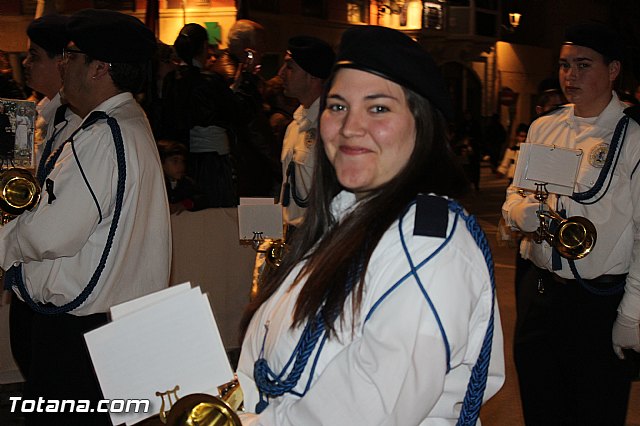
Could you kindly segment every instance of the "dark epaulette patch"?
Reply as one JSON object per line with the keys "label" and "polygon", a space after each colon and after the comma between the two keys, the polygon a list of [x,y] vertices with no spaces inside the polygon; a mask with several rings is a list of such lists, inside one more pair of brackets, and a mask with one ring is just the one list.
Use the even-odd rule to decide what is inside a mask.
{"label": "dark epaulette patch", "polygon": [[448,225],[448,220],[449,212],[447,199],[440,197],[431,195],[419,194],[416,200],[416,210],[414,228],[414,235],[427,236],[434,237],[445,238]]}
{"label": "dark epaulette patch", "polygon": [[626,115],[633,119],[636,123],[640,124],[640,105],[636,105],[627,108],[623,111]]}

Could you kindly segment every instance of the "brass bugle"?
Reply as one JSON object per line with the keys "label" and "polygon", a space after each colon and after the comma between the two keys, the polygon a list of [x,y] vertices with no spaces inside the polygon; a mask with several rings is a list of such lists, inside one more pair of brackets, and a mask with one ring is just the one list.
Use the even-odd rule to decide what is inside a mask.
{"label": "brass bugle", "polygon": [[235,410],[240,409],[244,398],[238,381],[235,380],[218,387],[219,396],[217,397],[212,395],[199,393],[191,394],[181,398],[174,404],[166,415],[166,424],[169,426],[242,426],[241,422]]}
{"label": "brass bugle", "polygon": [[[573,216],[565,219],[552,210],[538,212],[542,224],[536,232],[537,238],[533,238],[535,242],[540,243],[544,240],[550,245],[555,248],[562,257],[571,260],[577,260],[583,258],[589,254],[595,245],[597,237],[597,232],[595,227],[591,221],[584,217],[578,216]],[[556,227],[554,232],[550,232],[550,223],[555,222]]]}
{"label": "brass bugle", "polygon": [[[593,223],[585,217],[579,216],[573,216],[565,219],[547,205],[546,203],[549,193],[546,188],[546,184],[536,184],[535,199],[539,201],[540,205],[538,212],[540,223],[539,228],[534,232],[533,241],[537,243],[547,242],[550,246],[554,247],[563,258],[571,260],[577,260],[585,257],[592,251],[597,239],[597,232]],[[524,190],[519,190],[520,196],[526,196]]]}
{"label": "brass bugle", "polygon": [[34,207],[39,200],[41,190],[39,185],[35,178],[28,170],[16,167],[4,170],[0,174],[0,210],[9,215],[16,216]]}

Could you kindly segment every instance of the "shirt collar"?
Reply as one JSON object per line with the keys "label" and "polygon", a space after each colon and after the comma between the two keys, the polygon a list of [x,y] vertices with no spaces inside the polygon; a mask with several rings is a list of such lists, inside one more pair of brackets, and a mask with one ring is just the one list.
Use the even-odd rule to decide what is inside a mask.
{"label": "shirt collar", "polygon": [[309,108],[305,108],[301,105],[294,111],[293,116],[294,119],[297,123],[301,131],[305,131],[316,126],[317,125],[319,110],[319,104],[320,100],[318,97],[312,104]]}
{"label": "shirt collar", "polygon": [[[599,114],[597,119],[593,125],[595,127],[607,129],[613,132],[618,122],[624,113],[623,112],[626,107],[624,103],[620,101],[615,91],[612,91],[612,98],[609,103],[601,113]],[[567,122],[571,128],[576,129],[578,128],[578,124],[576,121],[574,106],[570,105],[570,111],[567,118]]]}

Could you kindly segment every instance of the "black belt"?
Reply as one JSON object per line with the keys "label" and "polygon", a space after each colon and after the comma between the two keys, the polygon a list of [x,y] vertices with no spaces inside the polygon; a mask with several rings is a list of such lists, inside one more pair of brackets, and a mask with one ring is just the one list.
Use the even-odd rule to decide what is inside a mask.
{"label": "black belt", "polygon": [[[607,287],[612,286],[621,282],[625,280],[628,274],[607,274],[591,279],[582,279],[586,284],[597,287]],[[554,281],[561,284],[570,285],[577,285],[579,284],[577,280],[564,278],[559,276],[554,273],[547,270],[538,268],[546,275],[547,275]]]}

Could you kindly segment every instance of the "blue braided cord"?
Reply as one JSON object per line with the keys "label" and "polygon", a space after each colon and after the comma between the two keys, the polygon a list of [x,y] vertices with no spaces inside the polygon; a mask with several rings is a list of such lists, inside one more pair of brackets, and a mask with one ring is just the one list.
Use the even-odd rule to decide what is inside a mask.
{"label": "blue braided cord", "polygon": [[624,141],[627,127],[629,121],[629,117],[625,115],[619,121],[616,126],[607,157],[604,165],[594,186],[587,191],[579,193],[574,192],[571,197],[575,201],[579,202],[587,200],[595,196],[601,189],[612,165],[614,156],[617,151],[621,151],[623,145],[620,145],[620,149],[618,150],[618,145],[621,140]]}
{"label": "blue braided cord", "polygon": [[[446,372],[448,373],[451,369],[451,351],[449,341],[440,317],[418,274],[413,262],[412,258],[406,243],[403,232],[403,225],[404,213],[399,222],[399,232],[401,243],[405,253],[405,255],[410,267],[410,271],[419,287],[433,314],[443,339],[446,355]],[[452,227],[452,231],[446,240],[440,245],[436,251],[440,251],[450,240],[451,236],[454,234],[457,223],[458,216],[457,214]]]}
{"label": "blue braided cord", "polygon": [[24,283],[21,266],[16,268],[12,285],[17,286],[19,292],[23,299],[34,311],[42,314],[53,315],[69,312],[75,309],[85,302],[96,286],[103,271],[107,261],[118,224],[122,208],[124,197],[126,178],[126,169],[124,144],[121,131],[116,119],[103,113],[103,118],[107,118],[107,123],[110,127],[113,135],[118,166],[118,177],[116,199],[114,215],[109,231],[105,247],[98,265],[88,284],[78,296],[70,302],[60,306],[54,307],[49,307],[38,304],[32,298],[28,292]]}
{"label": "blue braided cord", "polygon": [[[315,371],[321,350],[328,336],[325,330],[323,315],[326,311],[324,306],[314,319],[314,323],[308,321],[295,348],[285,366],[279,374],[274,373],[268,365],[267,360],[263,357],[265,340],[261,349],[261,354],[254,364],[254,380],[259,391],[260,400],[255,409],[258,414],[268,407],[268,399],[290,393],[300,396],[304,395],[310,387],[313,375],[311,373],[303,394],[293,390],[297,385],[310,357],[314,350],[320,337],[325,335],[312,365],[312,372]],[[350,294],[363,268],[364,259],[361,253],[357,263],[351,263],[349,270],[349,278],[345,284],[347,293]],[[328,314],[328,321],[335,321],[341,311],[337,309]],[[292,368],[287,377],[283,380],[282,379],[294,359]]]}
{"label": "blue braided cord", "polygon": [[303,392],[301,393],[294,390],[289,391],[292,394],[301,397],[305,395],[309,390],[316,370],[320,355],[325,344],[328,339],[328,334],[327,336],[326,332],[321,341],[313,361],[310,371],[306,386]]}
{"label": "blue braided cord", "polygon": [[465,219],[467,227],[483,254],[486,262],[491,282],[492,290],[492,295],[491,314],[488,323],[486,334],[477,361],[472,370],[471,376],[463,402],[463,404],[457,426],[472,426],[476,424],[479,414],[487,382],[494,327],[495,301],[495,280],[493,260],[490,248],[485,235],[477,221],[473,215],[467,215],[461,205],[450,199],[449,204],[450,209]]}
{"label": "blue braided cord", "polygon": [[624,289],[626,281],[622,280],[620,283],[615,285],[610,288],[604,289],[600,289],[593,286],[584,281],[578,272],[574,260],[568,260],[569,266],[577,282],[584,288],[591,293],[598,296],[606,296],[613,295],[621,293]]}
{"label": "blue braided cord", "polygon": [[281,396],[295,387],[319,338],[325,331],[321,315],[319,314],[314,318],[315,326],[313,332],[311,320],[308,322],[300,338],[300,343],[292,354],[295,359],[291,371],[286,379],[281,379],[285,372],[284,371],[277,375],[270,369],[265,358],[259,358],[254,365],[254,378],[257,386],[260,392],[271,397]]}

